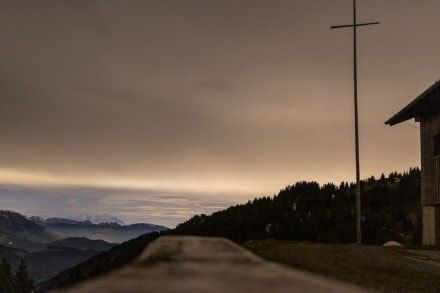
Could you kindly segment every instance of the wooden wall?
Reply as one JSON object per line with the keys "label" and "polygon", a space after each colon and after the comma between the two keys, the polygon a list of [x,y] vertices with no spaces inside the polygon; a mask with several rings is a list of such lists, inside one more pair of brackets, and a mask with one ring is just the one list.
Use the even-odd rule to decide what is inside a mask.
{"label": "wooden wall", "polygon": [[420,132],[421,138],[421,168],[422,172],[421,193],[421,202],[422,206],[440,204],[440,157],[434,157],[434,136],[439,135],[440,133],[440,112],[430,117],[424,117],[420,119],[420,124],[421,128]]}

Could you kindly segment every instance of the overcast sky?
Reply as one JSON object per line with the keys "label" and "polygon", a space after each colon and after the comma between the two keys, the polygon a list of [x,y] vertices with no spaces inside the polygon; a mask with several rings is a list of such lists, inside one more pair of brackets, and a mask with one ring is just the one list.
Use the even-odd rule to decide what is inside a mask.
{"label": "overcast sky", "polygon": [[[173,226],[196,213],[207,213],[263,195],[273,195],[286,186],[302,179],[323,182],[355,181],[353,108],[352,29],[331,30],[330,25],[349,24],[352,20],[352,0],[331,0],[245,1],[241,0],[111,1],[38,1],[0,0],[0,136],[0,207],[43,216],[68,216],[84,213],[112,213],[127,222],[151,222]],[[380,25],[361,27],[358,34],[358,58],[361,171],[362,178],[419,166],[419,131],[415,122],[389,127],[383,123],[440,77],[440,17],[440,2],[436,0],[358,0],[358,22],[381,21]]]}

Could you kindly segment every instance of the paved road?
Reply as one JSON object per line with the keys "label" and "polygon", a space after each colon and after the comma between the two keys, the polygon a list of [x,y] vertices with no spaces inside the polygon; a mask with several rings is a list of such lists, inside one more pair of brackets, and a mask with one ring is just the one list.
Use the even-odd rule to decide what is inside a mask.
{"label": "paved road", "polygon": [[149,245],[140,257],[128,266],[97,279],[86,282],[72,288],[67,292],[226,292],[366,292],[361,288],[298,270],[294,270],[277,264],[266,261],[231,241],[221,238],[196,237],[188,236],[168,236],[160,238]]}

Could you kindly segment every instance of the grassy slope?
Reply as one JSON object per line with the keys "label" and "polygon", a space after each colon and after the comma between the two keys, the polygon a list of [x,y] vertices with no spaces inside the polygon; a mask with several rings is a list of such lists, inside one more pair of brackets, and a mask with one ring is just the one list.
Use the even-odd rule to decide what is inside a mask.
{"label": "grassy slope", "polygon": [[244,245],[257,254],[267,259],[294,267],[317,273],[375,290],[394,292],[440,292],[440,267],[407,258],[415,255],[400,249],[371,246],[362,246],[351,244],[309,244],[284,241],[262,240],[249,242]]}

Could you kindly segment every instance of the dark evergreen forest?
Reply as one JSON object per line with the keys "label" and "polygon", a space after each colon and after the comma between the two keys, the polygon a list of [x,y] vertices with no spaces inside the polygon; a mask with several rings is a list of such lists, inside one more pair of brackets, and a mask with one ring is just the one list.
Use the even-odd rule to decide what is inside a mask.
{"label": "dark evergreen forest", "polygon": [[[345,243],[356,242],[355,224],[356,220],[355,193],[355,184],[342,183],[338,186],[330,183],[321,186],[316,182],[299,182],[282,190],[272,197],[257,198],[245,204],[237,205],[210,215],[196,215],[189,220],[179,225],[172,233],[225,237],[240,243],[255,239],[271,238],[289,240],[331,243]],[[421,233],[420,178],[421,174],[419,168],[411,168],[408,172],[401,173],[393,172],[386,177],[383,173],[379,179],[371,177],[361,182],[362,198],[362,237],[363,243],[380,245],[391,240],[407,244],[421,244]]]}

